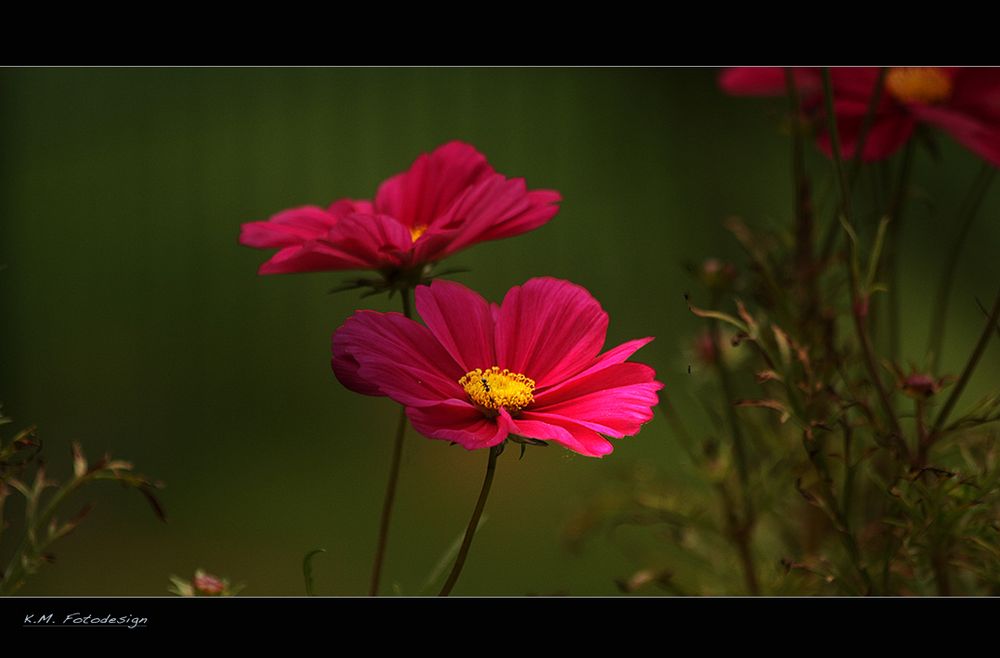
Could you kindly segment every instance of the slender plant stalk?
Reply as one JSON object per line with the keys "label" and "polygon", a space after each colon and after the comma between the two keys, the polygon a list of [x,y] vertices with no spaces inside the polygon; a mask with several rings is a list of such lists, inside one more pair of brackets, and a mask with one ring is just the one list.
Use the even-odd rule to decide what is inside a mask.
{"label": "slender plant stalk", "polygon": [[[930,446],[936,441],[943,427],[963,392],[978,364],[994,332],[994,328],[1000,316],[1000,291],[999,291],[982,333],[959,379],[946,402],[937,416],[931,429],[921,447],[921,453],[917,460],[925,459]],[[919,462],[917,466],[923,466]]]}
{"label": "slender plant stalk", "polygon": [[801,125],[801,104],[792,69],[786,68],[785,73],[789,110],[792,120],[792,172],[794,188],[795,246],[795,266],[799,282],[802,311],[798,321],[801,330],[808,335],[809,323],[819,317],[817,310],[821,302],[816,276],[817,270],[814,264],[813,242],[814,238],[814,210],[812,205],[810,183],[806,170]]}
{"label": "slender plant stalk", "polygon": [[949,575],[947,567],[947,559],[941,555],[935,555],[931,561],[938,595],[943,597],[952,595]]}
{"label": "slender plant stalk", "polygon": [[719,482],[716,487],[720,497],[726,521],[729,538],[733,540],[739,556],[748,593],[755,595],[759,595],[759,586],[757,582],[754,561],[749,539],[752,528],[742,521],[737,513],[736,506],[725,482]]}
{"label": "slender plant stalk", "polygon": [[664,391],[660,391],[660,404],[653,409],[658,412],[663,416],[670,426],[683,450],[693,462],[697,462],[698,458],[694,448],[695,444],[694,440],[681,419],[674,406],[668,393]]}
{"label": "slender plant stalk", "polygon": [[[850,170],[845,182],[852,187],[860,170],[863,153],[884,87],[886,68],[881,68],[860,129],[851,164]],[[830,224],[824,239],[821,251],[820,262],[825,262],[831,255],[836,245],[837,238],[840,234],[838,216],[844,210],[843,202],[836,208],[833,220]],[[828,120],[832,121],[835,126],[835,117],[832,104],[832,84],[829,80],[829,69],[825,69],[824,76],[824,87],[829,90],[825,95],[829,97],[831,101],[827,105]],[[831,132],[831,147],[834,147],[833,140],[836,129]],[[835,153],[840,158],[838,137]]]}
{"label": "slender plant stalk", "polygon": [[[407,422],[405,407],[400,406],[399,418],[396,431],[390,469],[390,473],[382,508],[380,526],[369,591],[369,596],[378,596],[382,568],[388,540],[388,534],[397,486],[401,461],[401,457]],[[407,318],[411,318],[410,289],[405,289],[401,292],[403,312]]]}
{"label": "slender plant stalk", "polygon": [[29,501],[30,509],[26,509],[26,517],[31,520],[24,530],[24,537],[12,556],[0,582],[0,594],[12,594],[21,586],[26,575],[24,567],[26,559],[33,559],[44,552],[49,543],[47,539],[41,540],[39,538],[49,525],[55,513],[64,501],[90,479],[105,479],[96,477],[86,478],[72,480],[58,489],[52,496],[40,515],[36,516],[37,510],[34,506],[39,500]]}
{"label": "slender plant stalk", "polygon": [[[895,442],[904,455],[909,454],[903,439],[903,434],[893,406],[880,375],[871,342],[862,315],[859,310],[863,304],[859,294],[859,285],[854,265],[847,259],[851,282],[851,290],[854,324],[862,349],[865,365],[889,421]],[[831,143],[831,148],[836,175],[840,185],[841,199],[841,207],[845,221],[848,226],[853,226],[850,199],[850,192],[841,157],[839,137],[833,106],[832,86],[829,68],[824,68],[823,75],[824,92]]]}
{"label": "slender plant stalk", "polygon": [[834,108],[831,76],[829,68],[823,68],[823,77],[824,95],[827,114],[828,128],[830,137],[832,158],[839,187],[840,195],[839,211],[850,221],[853,216],[851,209],[851,198],[848,181],[844,170],[838,130]]}
{"label": "slender plant stalk", "polygon": [[730,533],[735,543],[740,556],[748,592],[752,595],[759,595],[759,588],[751,548],[753,527],[755,522],[755,513],[750,490],[749,471],[746,454],[746,443],[735,407],[736,397],[729,371],[722,358],[719,327],[716,320],[710,320],[710,333],[715,359],[715,366],[723,391],[728,423],[732,431],[733,445],[742,497],[743,507],[743,519],[737,524],[733,524]]}
{"label": "slender plant stalk", "polygon": [[947,316],[949,298],[959,258],[978,211],[995,176],[996,168],[988,163],[984,163],[982,170],[974,182],[961,208],[959,217],[963,220],[955,243],[950,251],[941,275],[939,287],[935,299],[928,349],[932,359],[932,372],[937,372],[943,347]]}
{"label": "slender plant stalk", "polygon": [[497,458],[503,450],[503,443],[490,448],[486,472],[482,487],[474,510],[469,522],[462,544],[451,572],[438,596],[449,596],[461,573],[488,497],[494,476]]}
{"label": "slender plant stalk", "polygon": [[844,476],[842,496],[842,505],[845,522],[850,520],[854,486],[854,478],[855,474],[852,462],[852,446],[853,432],[849,422],[846,418],[841,420],[841,426],[843,434],[843,446]]}
{"label": "slender plant stalk", "polygon": [[870,596],[873,592],[873,583],[869,573],[864,566],[861,553],[856,539],[851,529],[843,508],[837,499],[832,485],[833,481],[822,448],[818,446],[812,448],[808,445],[809,441],[804,437],[803,445],[819,478],[830,514],[833,518],[835,529],[847,553],[852,565],[861,577],[865,587],[865,594]]}
{"label": "slender plant stalk", "polygon": [[904,459],[908,457],[909,452],[903,437],[903,433],[889,394],[881,378],[876,358],[869,334],[866,327],[865,320],[857,309],[861,301],[858,292],[858,282],[851,268],[851,279],[852,295],[855,309],[852,313],[856,333],[862,348],[863,362],[875,388],[881,405],[890,425],[893,440]]}
{"label": "slender plant stalk", "polygon": [[906,145],[900,166],[897,182],[887,212],[889,219],[885,267],[887,271],[888,297],[889,342],[890,358],[894,364],[898,361],[901,335],[900,304],[897,251],[899,246],[905,202],[908,196],[914,151],[912,139]]}
{"label": "slender plant stalk", "polygon": [[[731,537],[736,545],[742,567],[747,589],[751,594],[759,594],[759,588],[756,578],[754,563],[750,543],[750,533],[752,529],[739,521],[737,516],[734,502],[725,487],[724,483],[720,483],[717,488],[722,502]],[[661,391],[661,402],[657,407],[668,422],[682,447],[694,463],[699,459],[693,450],[694,442],[672,404],[668,395]]]}
{"label": "slender plant stalk", "polygon": [[848,174],[848,183],[853,186],[859,173],[863,155],[863,151],[866,144],[870,129],[874,122],[874,117],[881,99],[887,72],[887,67],[881,67],[862,123],[859,132],[858,138]]}

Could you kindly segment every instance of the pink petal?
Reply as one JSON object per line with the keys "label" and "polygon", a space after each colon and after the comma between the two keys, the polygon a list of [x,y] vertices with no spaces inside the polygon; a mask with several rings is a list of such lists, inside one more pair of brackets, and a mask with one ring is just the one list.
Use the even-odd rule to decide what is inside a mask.
{"label": "pink petal", "polygon": [[242,225],[239,241],[242,245],[257,248],[285,247],[300,244],[305,241],[325,236],[330,229],[336,222],[336,217],[333,213],[315,206],[306,206],[279,212],[266,221],[249,222]]}
{"label": "pink petal", "polygon": [[370,201],[364,200],[341,199],[334,202],[329,206],[328,211],[339,219],[340,218],[353,213],[371,214],[375,214],[373,205]]}
{"label": "pink petal", "polygon": [[953,79],[954,83],[953,94],[946,107],[974,117],[985,123],[1000,124],[1000,68],[991,67],[989,68],[963,68],[956,72]]}
{"label": "pink petal", "polygon": [[251,222],[241,226],[240,244],[259,248],[282,247],[282,249],[260,267],[259,274],[276,274],[313,271],[364,268],[369,266],[368,260],[346,252],[325,241],[332,228],[348,215],[360,209],[370,208],[370,202],[342,199],[335,202],[327,209],[309,206],[288,210],[278,213],[265,222]]}
{"label": "pink petal", "polygon": [[407,172],[395,176],[386,181],[379,187],[375,201],[376,212],[393,216],[407,227],[430,225],[435,218],[444,213],[463,191],[494,172],[484,156],[469,144],[453,141],[442,146],[431,153],[419,156]]}
{"label": "pink petal", "polygon": [[597,432],[572,422],[532,413],[524,413],[521,417],[511,420],[510,432],[515,435],[549,441],[554,441],[573,451],[586,456],[601,457],[613,451],[613,446]]}
{"label": "pink petal", "polygon": [[562,201],[561,195],[557,192],[549,190],[536,190],[527,192],[526,197],[527,205],[525,209],[499,222],[492,223],[491,227],[478,237],[479,241],[493,240],[513,237],[535,229],[547,223],[560,209],[556,204]]}
{"label": "pink petal", "polygon": [[351,354],[346,351],[343,341],[338,339],[337,334],[334,334],[332,342],[332,354],[331,365],[337,379],[348,389],[361,394],[372,396],[383,396],[381,389],[373,382],[367,380],[360,375],[358,362]]}
{"label": "pink petal", "polygon": [[[879,71],[879,67],[833,67],[830,72],[834,101],[849,100],[857,101],[867,107],[877,82]],[[887,92],[883,91],[881,98],[880,105],[892,102]]]}
{"label": "pink petal", "polygon": [[537,396],[529,412],[535,414],[558,415],[600,432],[613,436],[634,435],[643,424],[653,417],[652,407],[659,403],[657,393],[664,385],[654,380],[654,370],[643,364],[627,362],[607,367],[589,375],[575,379],[573,383],[554,392]]}
{"label": "pink petal", "polygon": [[1000,125],[996,122],[986,122],[977,118],[946,107],[932,106],[912,107],[913,114],[922,121],[936,126],[948,133],[957,141],[996,167],[1000,167]]}
{"label": "pink petal", "polygon": [[407,408],[407,415],[415,430],[428,438],[453,441],[470,450],[491,447],[505,441],[510,431],[508,414],[504,411],[495,419],[486,419],[481,411],[467,402],[456,400],[430,406]]}
{"label": "pink petal", "polygon": [[522,374],[535,380],[537,387],[549,385],[574,375],[590,365],[599,352],[605,340],[608,317],[599,304],[586,289],[566,281],[546,277],[532,279],[522,285],[512,288],[504,298],[496,328],[496,353],[499,366]]}
{"label": "pink petal", "polygon": [[449,399],[464,400],[466,394],[457,382],[465,373],[446,352],[426,327],[397,313],[379,313],[371,311],[358,311],[334,333],[332,340],[333,366],[336,376],[347,387],[362,393],[371,394],[375,391],[407,406],[430,406]]}
{"label": "pink petal", "polygon": [[408,263],[413,244],[410,230],[394,218],[387,215],[370,215],[355,213],[343,217],[331,230],[325,241],[340,250],[353,256],[367,268],[378,269],[385,267],[396,267]]}
{"label": "pink petal", "polygon": [[[742,96],[746,95],[755,96],[783,95],[787,92],[785,72],[782,67],[739,67],[724,69],[719,76],[719,85],[724,92],[733,95]],[[822,87],[818,71],[805,68],[794,68],[793,75],[801,98],[805,99],[821,91]]]}
{"label": "pink petal", "polygon": [[466,190],[445,213],[433,223],[415,248],[415,259],[420,262],[435,261],[478,242],[516,235],[536,228],[556,214],[558,207],[552,204],[558,199],[557,193],[544,191],[534,194],[528,192],[523,179],[505,179],[501,174],[495,174]]}
{"label": "pink petal", "polygon": [[493,344],[494,322],[489,303],[478,294],[458,283],[442,280],[434,280],[430,286],[419,286],[415,292],[417,310],[421,318],[440,343],[466,372],[479,368],[486,369],[497,364]]}
{"label": "pink petal", "polygon": [[598,391],[555,404],[538,405],[530,410],[531,417],[557,416],[605,434],[617,437],[636,434],[644,423],[652,419],[653,415],[652,407],[659,403],[656,391],[663,387],[660,382],[652,381]]}
{"label": "pink petal", "polygon": [[622,363],[639,349],[652,341],[652,337],[628,341],[602,354],[587,368],[574,376],[546,387],[536,388],[535,399],[562,399],[557,394],[563,390],[574,385],[578,380],[587,377],[611,366]]}
{"label": "pink petal", "polygon": [[368,266],[367,261],[356,256],[339,250],[322,241],[312,240],[297,246],[291,246],[280,250],[270,259],[260,266],[258,273],[262,275],[335,270],[343,270],[364,268]]}
{"label": "pink petal", "polygon": [[[900,111],[876,116],[869,130],[862,156],[863,161],[871,161],[883,159],[892,155],[900,149],[912,135],[916,123],[911,115]],[[841,152],[843,158],[852,158],[857,147],[857,143],[864,118],[864,111],[858,114],[841,115],[838,110],[837,120],[839,137],[841,141]],[[817,136],[817,145],[823,153],[830,157],[832,152],[829,134],[825,131]]]}
{"label": "pink petal", "polygon": [[655,377],[655,371],[647,365],[633,362],[621,362],[596,369],[590,369],[555,386],[537,392],[534,397],[535,401],[533,408],[538,409],[548,405],[553,405],[598,391],[632,385],[653,382]]}

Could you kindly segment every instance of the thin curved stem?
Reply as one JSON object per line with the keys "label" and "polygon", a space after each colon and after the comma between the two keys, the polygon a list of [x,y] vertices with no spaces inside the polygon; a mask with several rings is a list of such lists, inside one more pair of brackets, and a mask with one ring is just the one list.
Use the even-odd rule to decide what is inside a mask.
{"label": "thin curved stem", "polygon": [[[893,406],[880,375],[870,337],[867,330],[863,309],[867,304],[867,299],[862,299],[856,267],[853,259],[847,259],[849,272],[854,324],[858,339],[862,349],[863,360],[889,422],[893,438],[903,455],[908,456],[901,428]],[[853,226],[850,198],[850,191],[841,156],[839,136],[834,111],[832,85],[829,68],[823,68],[824,92],[831,143],[832,157],[841,195],[840,206],[845,227],[853,230]],[[856,249],[856,245],[851,246]]]}
{"label": "thin curved stem", "polygon": [[490,448],[486,473],[481,490],[453,568],[438,596],[449,596],[461,573],[482,514],[490,491],[496,466],[497,458],[503,450],[503,443]]}
{"label": "thin curved stem", "polygon": [[938,437],[940,433],[977,366],[991,338],[1000,316],[1000,292],[998,292],[984,329],[974,349],[967,362],[959,379],[942,409],[938,414],[928,435],[925,448],[921,451],[921,457],[925,457],[929,448]]}
{"label": "thin curved stem", "polygon": [[[378,596],[382,568],[388,541],[388,534],[398,481],[402,451],[407,423],[406,409],[401,405],[395,438],[389,476],[382,508],[380,526],[369,591],[369,596]],[[410,291],[406,289],[401,292],[403,312],[406,317],[411,317]]]}
{"label": "thin curved stem", "polygon": [[[859,133],[849,171],[846,175],[846,182],[849,186],[853,186],[861,167],[863,153],[878,106],[882,96],[887,69],[883,67],[879,72]],[[840,234],[837,215],[845,208],[841,206],[835,209],[834,217],[824,238],[821,250],[820,262],[827,261],[835,248],[837,239]],[[832,82],[829,77],[829,69],[825,69],[824,83],[831,90],[828,95],[832,101],[826,105],[828,114],[833,118],[832,93]],[[835,138],[838,158],[840,154],[839,147],[839,138],[835,136],[836,128],[831,131],[831,146]],[[845,182],[842,178],[841,185]]]}
{"label": "thin curved stem", "polygon": [[970,189],[967,197],[961,208],[959,217],[963,219],[957,239],[950,251],[940,279],[940,284],[936,295],[928,350],[931,354],[932,364],[931,373],[937,373],[943,347],[949,298],[959,258],[980,206],[988,190],[996,172],[996,168],[986,163]]}
{"label": "thin curved stem", "polygon": [[735,514],[730,514],[733,519],[730,530],[730,534],[735,543],[739,553],[747,588],[749,594],[756,595],[760,594],[751,547],[753,529],[756,519],[750,487],[748,462],[746,452],[746,443],[736,411],[736,396],[731,376],[722,358],[720,332],[717,320],[710,320],[710,334],[715,356],[715,365],[724,396],[728,422],[732,433],[733,447],[743,505],[743,515],[739,522],[735,522]]}
{"label": "thin curved stem", "polygon": [[0,595],[12,594],[22,586],[24,578],[29,575],[25,569],[26,560],[34,558],[44,553],[51,539],[38,539],[50,523],[57,510],[63,502],[67,498],[87,482],[88,478],[75,479],[60,487],[52,497],[38,517],[34,518],[38,500],[28,502],[29,508],[26,512],[27,526],[24,530],[24,537],[12,557],[0,583]]}
{"label": "thin curved stem", "polygon": [[893,363],[898,362],[900,348],[901,332],[898,254],[905,204],[909,191],[910,181],[914,157],[914,141],[910,140],[905,148],[900,165],[897,183],[893,192],[887,214],[890,219],[885,262],[889,292],[888,300],[889,340],[890,358]]}
{"label": "thin curved stem", "polygon": [[792,173],[794,189],[794,199],[793,216],[795,220],[795,268],[799,284],[798,292],[802,302],[802,312],[798,320],[801,329],[807,332],[809,322],[819,316],[817,309],[821,302],[816,278],[817,270],[813,261],[814,223],[814,214],[809,180],[806,169],[804,153],[801,111],[801,104],[792,68],[785,68],[785,74],[787,95],[789,102],[789,111],[792,117]]}

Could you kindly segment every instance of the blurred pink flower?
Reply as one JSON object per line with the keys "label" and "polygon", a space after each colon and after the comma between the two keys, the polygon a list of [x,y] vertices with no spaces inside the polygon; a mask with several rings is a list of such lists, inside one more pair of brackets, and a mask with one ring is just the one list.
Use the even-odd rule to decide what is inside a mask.
{"label": "blurred pink flower", "polygon": [[[862,158],[867,161],[883,159],[893,154],[910,139],[918,123],[925,123],[945,131],[960,143],[995,166],[1000,166],[1000,68],[899,67],[887,70],[884,88],[867,137]],[[861,129],[878,76],[877,67],[831,68],[831,79],[835,110],[843,157],[853,157]],[[723,90],[734,95],[774,95],[786,93],[783,69],[770,67],[725,69],[720,76],[719,83]],[[823,115],[821,69],[805,68],[793,70],[805,112],[817,116]],[[831,151],[830,138],[820,120],[817,144],[828,156]]]}
{"label": "blurred pink flower", "polygon": [[651,367],[625,360],[653,338],[632,340],[601,354],[609,317],[587,290],[569,282],[551,278],[535,278],[510,290],[499,307],[458,283],[438,280],[416,289],[416,307],[426,327],[397,313],[358,311],[332,335],[333,371],[346,387],[362,394],[387,396],[405,407],[413,427],[429,438],[453,441],[470,450],[498,445],[511,435],[556,442],[585,456],[604,456],[614,448],[601,434],[617,438],[634,434],[652,417],[661,385]]}
{"label": "blurred pink flower", "polygon": [[193,583],[196,590],[200,593],[206,595],[221,595],[226,588],[224,581],[216,576],[200,570],[197,570]]}
{"label": "blurred pink flower", "polygon": [[515,236],[541,226],[557,213],[560,194],[549,190],[528,191],[522,178],[509,179],[493,170],[484,157],[469,144],[453,141],[417,158],[408,171],[389,178],[379,186],[374,201],[341,199],[327,207],[305,206],[283,211],[266,220],[243,224],[239,243],[256,248],[279,248],[278,252],[260,267],[259,274],[361,269],[389,272],[421,267],[479,242]]}

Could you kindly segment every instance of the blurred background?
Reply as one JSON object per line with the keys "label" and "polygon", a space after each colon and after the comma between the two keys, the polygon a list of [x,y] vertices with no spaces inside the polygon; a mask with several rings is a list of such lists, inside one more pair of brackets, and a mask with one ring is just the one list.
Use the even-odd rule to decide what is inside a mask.
{"label": "blurred background", "polygon": [[[687,312],[682,294],[697,287],[682,265],[712,256],[743,262],[739,247],[720,223],[736,214],[754,226],[781,228],[792,212],[788,139],[780,128],[783,99],[736,99],[719,92],[714,69],[0,69],[0,400],[15,429],[36,423],[54,478],[70,473],[69,442],[78,440],[93,459],[107,450],[167,485],[161,494],[170,522],[158,523],[140,495],[107,482],[79,496],[98,504],[80,530],[55,545],[56,560],[19,592],[25,595],[165,595],[170,574],[190,577],[197,566],[246,585],[245,595],[301,595],[301,557],[314,547],[328,550],[314,561],[317,593],[356,596],[366,592],[397,411],[392,401],[350,394],[334,379],[329,366],[329,335],[357,308],[397,310],[398,300],[327,294],[348,272],[258,277],[255,270],[270,254],[237,245],[240,224],[301,204],[325,205],[340,197],[371,198],[381,180],[408,168],[414,157],[454,138],[471,142],[501,172],[562,193],[565,202],[555,219],[535,233],[473,247],[447,262],[472,271],[454,277],[498,302],[508,288],[538,274],[566,278],[588,287],[610,314],[609,346],[643,335],[657,338],[634,358],[654,366],[678,412],[694,430],[704,425],[699,374],[688,347],[701,322]],[[628,532],[599,537],[570,552],[565,541],[566,524],[611,483],[638,469],[654,469],[679,482],[693,477],[663,418],[658,416],[638,436],[615,441],[615,453],[599,461],[554,446],[501,456],[487,517],[455,593],[469,595],[616,594],[615,581],[644,566]],[[382,591],[416,595],[447,548],[463,532],[481,483],[486,455],[424,438],[408,432]],[[921,153],[914,172],[918,188],[902,233],[904,355],[920,364],[929,324],[927,302],[940,268],[942,248],[956,234],[952,219],[981,162],[942,135],[939,162]],[[982,327],[974,297],[991,300],[1000,277],[1000,193],[988,196],[958,274],[944,363],[957,372]],[[989,351],[965,399],[970,402],[1000,375],[996,348]],[[810,147],[810,168],[825,181],[831,165]],[[0,562],[12,551],[10,536],[0,547]]]}

